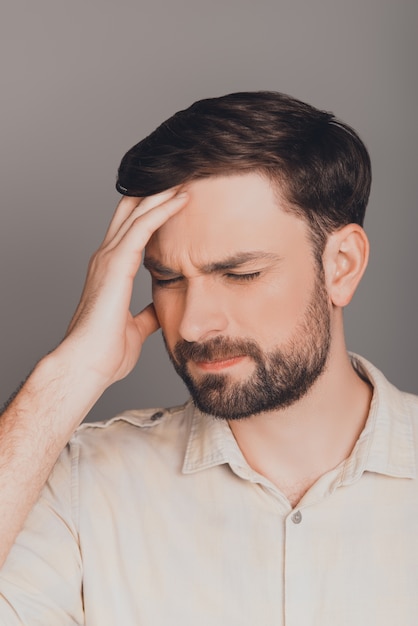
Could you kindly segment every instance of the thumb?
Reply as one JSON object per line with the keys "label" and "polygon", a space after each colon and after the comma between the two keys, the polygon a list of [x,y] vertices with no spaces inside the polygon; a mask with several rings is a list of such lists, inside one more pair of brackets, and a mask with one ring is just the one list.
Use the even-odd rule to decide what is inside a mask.
{"label": "thumb", "polygon": [[153,303],[151,303],[134,317],[135,324],[141,336],[143,341],[153,333],[158,330],[160,326],[155,310]]}

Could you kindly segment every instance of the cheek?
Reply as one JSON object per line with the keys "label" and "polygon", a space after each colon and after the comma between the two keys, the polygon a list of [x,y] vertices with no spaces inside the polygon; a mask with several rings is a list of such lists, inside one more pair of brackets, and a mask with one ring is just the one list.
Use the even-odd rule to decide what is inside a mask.
{"label": "cheek", "polygon": [[304,316],[312,294],[313,283],[300,277],[290,276],[280,280],[280,285],[270,285],[251,297],[243,298],[238,311],[241,326],[248,325],[248,320],[252,320],[252,329],[247,329],[256,336],[268,343],[279,343],[288,340]]}
{"label": "cheek", "polygon": [[275,343],[286,339],[293,325],[297,310],[289,298],[284,298],[276,294],[265,295],[261,298],[244,298],[237,312],[239,326],[251,336],[258,337],[262,343],[266,341]]}
{"label": "cheek", "polygon": [[182,300],[179,293],[174,290],[162,290],[157,288],[153,288],[152,293],[155,311],[162,330],[168,341],[169,337],[178,326],[181,320]]}

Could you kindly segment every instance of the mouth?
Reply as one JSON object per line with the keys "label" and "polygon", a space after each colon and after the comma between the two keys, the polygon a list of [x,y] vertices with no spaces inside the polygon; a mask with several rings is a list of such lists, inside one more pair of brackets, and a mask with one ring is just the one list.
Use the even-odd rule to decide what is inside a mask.
{"label": "mouth", "polygon": [[199,369],[207,372],[211,371],[216,372],[229,368],[239,363],[246,358],[241,354],[240,356],[231,357],[226,359],[220,359],[204,361],[193,361],[193,364]]}

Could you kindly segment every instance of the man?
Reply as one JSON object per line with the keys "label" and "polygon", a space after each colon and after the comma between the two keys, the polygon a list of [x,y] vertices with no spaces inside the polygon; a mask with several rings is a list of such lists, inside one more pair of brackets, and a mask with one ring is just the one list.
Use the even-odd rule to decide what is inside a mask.
{"label": "man", "polygon": [[[92,258],[82,298],[63,342],[40,362],[3,415],[1,425],[2,556],[0,622],[6,624],[165,625],[390,625],[413,626],[418,618],[418,542],[414,526],[418,508],[415,472],[417,399],[393,388],[371,364],[346,352],[342,313],[355,291],[367,264],[368,242],[362,226],[370,185],[370,165],[367,150],[353,130],[330,115],[279,93],[240,93],[199,102],[172,117],[123,157],[117,187],[123,195],[101,247]],[[160,326],[173,366],[189,387],[194,402],[168,410],[130,411],[106,423],[77,426],[106,387],[131,372],[145,339]],[[153,283],[153,303],[135,317],[128,311],[133,283],[144,252]]]}

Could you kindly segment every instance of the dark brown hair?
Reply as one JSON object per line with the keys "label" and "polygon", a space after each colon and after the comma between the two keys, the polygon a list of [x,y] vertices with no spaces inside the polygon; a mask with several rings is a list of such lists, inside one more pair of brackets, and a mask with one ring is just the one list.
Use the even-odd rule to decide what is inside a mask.
{"label": "dark brown hair", "polygon": [[278,184],[278,188],[286,203],[286,209],[294,212],[308,221],[318,253],[322,250],[328,233],[352,222],[362,225],[370,190],[371,178],[370,160],[366,147],[352,128],[335,118],[332,113],[322,111],[289,96],[274,92],[243,92],[199,101],[172,116],[147,137],[130,149],[123,158],[118,172],[117,189],[121,194],[135,196],[148,196],[189,181],[210,176],[257,171]]}

